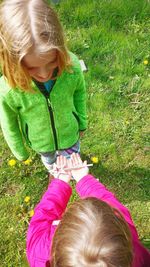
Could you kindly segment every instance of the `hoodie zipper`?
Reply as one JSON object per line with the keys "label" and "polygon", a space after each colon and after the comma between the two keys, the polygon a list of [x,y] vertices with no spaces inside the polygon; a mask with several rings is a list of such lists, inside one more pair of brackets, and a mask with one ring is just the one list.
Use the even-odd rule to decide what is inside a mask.
{"label": "hoodie zipper", "polygon": [[48,109],[50,116],[51,125],[54,139],[55,147],[56,150],[58,150],[58,144],[57,133],[55,125],[54,116],[52,106],[49,98],[50,96],[48,92],[46,90],[44,84],[41,83],[37,81],[34,81],[34,82],[39,89],[46,99],[46,104],[47,102]]}
{"label": "hoodie zipper", "polygon": [[57,135],[55,124],[53,111],[51,103],[49,98],[47,96],[46,99],[47,103],[50,116],[51,124],[54,138],[55,146],[56,150],[58,150],[58,146]]}

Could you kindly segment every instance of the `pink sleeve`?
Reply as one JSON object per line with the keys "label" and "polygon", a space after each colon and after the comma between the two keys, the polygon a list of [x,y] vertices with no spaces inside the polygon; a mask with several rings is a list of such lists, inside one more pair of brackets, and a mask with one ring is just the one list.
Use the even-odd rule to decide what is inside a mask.
{"label": "pink sleeve", "polygon": [[29,226],[27,236],[27,255],[30,266],[35,266],[33,262],[35,262],[36,258],[46,259],[47,258],[50,251],[51,239],[50,241],[52,221],[61,219],[62,214],[65,210],[70,197],[72,192],[70,185],[58,179],[53,179],[49,186],[47,191],[46,192],[43,196],[39,204],[36,206],[34,215],[31,220]]}
{"label": "pink sleeve", "polygon": [[84,177],[76,184],[76,189],[79,194],[81,198],[90,197],[95,197],[107,203],[111,206],[119,210],[128,224],[132,235],[133,244],[134,252],[134,261],[132,267],[146,267],[150,266],[150,253],[143,246],[140,242],[138,238],[138,234],[135,227],[130,214],[127,208],[120,203],[114,195],[109,191],[108,191],[106,187],[97,180],[91,175],[88,175]]}
{"label": "pink sleeve", "polygon": [[[129,225],[134,226],[132,219],[130,214],[127,208],[120,203],[114,195],[114,194],[107,190],[107,188],[101,183],[91,175],[88,175],[84,177],[77,183],[76,188],[81,198],[86,197],[95,197],[107,203],[111,206],[119,210]],[[134,228],[134,233],[137,237],[138,235],[136,229]]]}

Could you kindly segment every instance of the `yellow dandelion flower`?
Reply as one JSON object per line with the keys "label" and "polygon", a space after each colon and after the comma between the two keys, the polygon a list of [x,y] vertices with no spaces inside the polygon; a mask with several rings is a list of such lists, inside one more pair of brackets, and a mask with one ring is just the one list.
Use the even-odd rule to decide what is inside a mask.
{"label": "yellow dandelion flower", "polygon": [[29,197],[31,196],[27,196],[24,198],[24,202],[27,203],[29,202],[31,198]]}
{"label": "yellow dandelion flower", "polygon": [[33,209],[28,212],[30,218],[31,217],[34,215],[34,210]]}
{"label": "yellow dandelion flower", "polygon": [[23,162],[25,165],[29,165],[32,161],[32,159],[28,159]]}
{"label": "yellow dandelion flower", "polygon": [[96,163],[100,162],[99,161],[98,157],[91,157],[91,161],[96,164]]}
{"label": "yellow dandelion flower", "polygon": [[127,119],[125,122],[126,125],[129,125],[130,123]]}
{"label": "yellow dandelion flower", "polygon": [[8,161],[8,165],[11,167],[15,166],[16,164],[16,160],[14,159],[12,159]]}
{"label": "yellow dandelion flower", "polygon": [[146,58],[143,62],[144,65],[148,65],[148,63],[149,63],[147,59]]}

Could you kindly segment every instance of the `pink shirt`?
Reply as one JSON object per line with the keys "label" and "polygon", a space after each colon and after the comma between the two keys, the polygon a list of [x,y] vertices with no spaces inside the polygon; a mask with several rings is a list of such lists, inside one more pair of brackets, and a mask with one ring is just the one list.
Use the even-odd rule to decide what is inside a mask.
{"label": "pink shirt", "polygon": [[[50,254],[52,239],[57,225],[61,219],[64,212],[66,208],[72,192],[70,185],[58,179],[53,179],[48,188],[48,189],[43,196],[40,202],[35,209],[35,213],[30,222],[27,235],[27,256],[30,267],[45,267],[49,266]],[[120,203],[111,192],[108,191],[103,184],[102,184],[91,175],[87,175],[80,180],[76,185],[76,190],[81,198],[88,197],[95,197],[106,202],[110,205],[116,208],[121,212],[129,226],[132,235],[134,251],[134,259],[132,267],[150,267],[150,254],[147,249],[143,247],[138,238],[138,235],[130,214],[127,208]]]}

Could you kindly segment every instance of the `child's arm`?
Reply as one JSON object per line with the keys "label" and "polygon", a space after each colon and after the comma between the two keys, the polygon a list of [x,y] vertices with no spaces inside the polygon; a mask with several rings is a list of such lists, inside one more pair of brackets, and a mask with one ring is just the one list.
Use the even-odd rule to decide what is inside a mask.
{"label": "child's arm", "polygon": [[35,259],[39,257],[39,258],[44,256],[46,259],[48,256],[48,252],[50,256],[51,231],[52,223],[52,222],[56,220],[60,220],[62,215],[65,210],[70,197],[72,192],[71,188],[68,183],[65,182],[59,179],[53,179],[48,188],[46,192],[43,196],[39,204],[35,207],[35,212],[30,222],[27,235],[27,254],[30,265],[34,260]]}
{"label": "child's arm", "polygon": [[4,98],[0,97],[0,120],[3,133],[6,141],[11,150],[15,157],[19,160],[26,160],[29,156],[29,154],[27,150],[24,145],[23,138],[20,129],[18,121],[18,115],[17,110],[16,110],[10,106]]}
{"label": "child's arm", "polygon": [[82,70],[80,69],[77,74],[77,84],[76,89],[74,93],[74,104],[75,108],[76,108],[79,126],[79,130],[82,131],[86,130],[87,126],[87,122],[86,105],[86,93],[85,82]]}
{"label": "child's arm", "polygon": [[[134,224],[127,208],[120,203],[114,195],[114,194],[109,191],[106,187],[91,175],[87,175],[87,167],[83,168],[81,168],[73,170],[71,172],[74,178],[77,182],[76,189],[81,198],[90,197],[95,197],[103,201],[104,201],[121,212],[125,219],[130,225],[134,226]],[[85,162],[84,164],[78,154],[72,154],[71,157],[71,163],[73,167],[78,166],[84,166]],[[136,230],[135,233],[137,235]]]}
{"label": "child's arm", "polygon": [[66,166],[66,158],[60,155],[57,159],[57,165],[56,163],[57,168],[55,173],[59,179],[53,179],[48,188],[48,189],[35,209],[35,213],[30,222],[28,230],[27,239],[27,251],[28,261],[30,262],[30,266],[34,266],[34,261],[38,260],[46,260],[50,258],[50,251],[51,243],[54,231],[54,227],[52,227],[52,223],[61,219],[62,215],[64,212],[72,192],[72,188],[68,185],[71,178],[71,174],[67,171],[63,171],[62,168]]}
{"label": "child's arm", "polygon": [[132,225],[133,225],[133,222],[131,218],[130,214],[127,208],[120,203],[119,201],[112,192],[111,192],[101,183],[97,180],[91,175],[86,175],[77,183],[76,188],[77,191],[81,198],[86,197],[95,197],[107,203],[113,207],[117,209],[122,213],[126,220],[126,221]]}
{"label": "child's arm", "polygon": [[132,220],[129,210],[123,205],[122,205],[114,195],[114,194],[107,190],[107,188],[101,183],[97,180],[91,175],[86,175],[77,183],[76,188],[76,189],[79,194],[81,198],[90,197],[95,197],[103,201],[120,211],[124,218],[126,222],[127,222],[131,232],[134,251],[135,254],[133,266],[135,267],[139,266],[148,267],[150,262],[150,254],[147,249],[143,247],[139,240],[138,234],[135,226]]}

